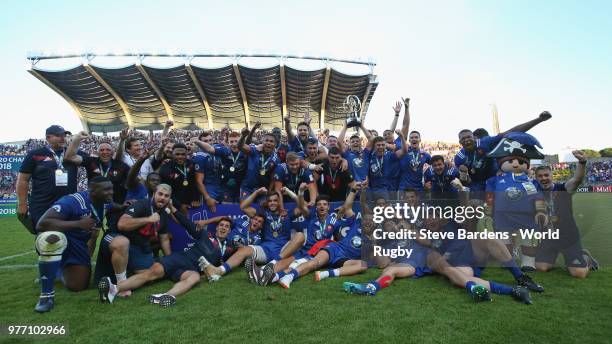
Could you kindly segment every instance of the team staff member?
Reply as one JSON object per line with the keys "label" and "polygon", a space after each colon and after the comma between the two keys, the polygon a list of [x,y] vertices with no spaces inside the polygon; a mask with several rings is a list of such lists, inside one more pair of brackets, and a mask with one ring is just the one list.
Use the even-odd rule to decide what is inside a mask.
{"label": "team staff member", "polygon": [[[98,157],[82,157],[76,153],[79,146],[82,140],[90,137],[86,132],[82,131],[73,136],[70,144],[66,152],[65,161],[69,161],[78,166],[84,166],[87,172],[87,178],[91,179],[97,176],[102,176],[109,179],[113,184],[114,189],[113,196],[113,201],[122,204],[125,200],[127,190],[125,185],[130,168],[120,160],[113,158],[113,148],[111,144],[106,142],[100,143],[97,150]],[[121,132],[121,138],[127,137],[127,129]]]}
{"label": "team staff member", "polygon": [[[46,129],[46,146],[29,152],[23,162],[20,169],[16,188],[18,200],[17,214],[22,220],[27,217],[28,211],[33,226],[28,228],[34,233],[34,229],[40,218],[51,205],[61,197],[76,192],[78,183],[78,170],[76,165],[64,159],[65,155],[66,133],[65,129],[58,125],[53,125]],[[79,150],[77,154],[84,158],[89,155]],[[28,197],[29,183],[31,179],[32,183],[31,191]]]}

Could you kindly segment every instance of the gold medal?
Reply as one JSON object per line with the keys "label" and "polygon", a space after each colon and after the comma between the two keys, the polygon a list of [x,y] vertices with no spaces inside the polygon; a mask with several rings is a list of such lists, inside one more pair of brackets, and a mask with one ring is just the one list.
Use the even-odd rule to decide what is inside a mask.
{"label": "gold medal", "polygon": [[182,182],[183,186],[185,186],[185,187],[189,185],[189,183],[186,179],[184,182],[183,180],[183,184]]}
{"label": "gold medal", "polygon": [[278,235],[278,232],[274,231],[276,232],[273,232],[273,237],[276,237],[274,238],[278,237],[279,233]]}
{"label": "gold medal", "polygon": [[551,222],[553,223],[557,223],[559,219],[558,216],[551,216]]}
{"label": "gold medal", "polygon": [[64,173],[64,171],[60,169],[56,169],[55,173],[57,177],[58,176],[62,176]]}
{"label": "gold medal", "polygon": [[472,168],[470,171],[471,174],[475,174],[476,172],[475,168]]}
{"label": "gold medal", "polygon": [[265,169],[261,169],[260,171],[260,175],[263,176],[265,176],[266,172],[266,170]]}
{"label": "gold medal", "polygon": [[235,167],[233,166],[232,165],[229,169],[230,172],[234,172],[235,171]]}

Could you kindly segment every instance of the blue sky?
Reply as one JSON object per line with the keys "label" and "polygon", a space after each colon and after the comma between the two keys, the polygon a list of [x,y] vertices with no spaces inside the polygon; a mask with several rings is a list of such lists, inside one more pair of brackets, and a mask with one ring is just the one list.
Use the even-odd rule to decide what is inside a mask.
{"label": "blue sky", "polygon": [[339,57],[373,57],[378,64],[374,72],[379,76],[380,84],[370,108],[366,125],[380,130],[388,126],[392,118],[391,104],[403,95],[412,98],[413,128],[421,131],[424,140],[454,141],[460,128],[491,127],[490,103],[497,103],[502,129],[532,118],[545,109],[553,113],[553,119],[533,131],[549,154],[569,146],[599,149],[612,145],[612,23],[609,19],[612,2],[602,1],[571,2],[565,1],[450,1],[415,2],[405,1],[234,1],[230,2],[170,1],[6,1],[0,14],[0,67],[4,82],[0,83],[5,125],[0,127],[0,142],[43,136],[44,130],[50,123],[60,123],[71,129],[79,129],[79,123],[71,109],[58,95],[27,73],[25,56],[27,51],[87,50],[104,51],[130,50],[203,51],[246,51],[310,53]]}

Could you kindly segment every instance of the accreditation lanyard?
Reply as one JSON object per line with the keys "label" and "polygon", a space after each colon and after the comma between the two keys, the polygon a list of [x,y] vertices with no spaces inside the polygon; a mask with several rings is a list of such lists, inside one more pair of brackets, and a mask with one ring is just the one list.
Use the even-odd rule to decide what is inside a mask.
{"label": "accreditation lanyard", "polygon": [[53,149],[49,147],[50,148],[48,148],[52,155],[56,163],[57,167],[57,169],[62,170],[64,169],[63,163],[64,157],[64,151],[63,149],[59,156],[57,155]]}
{"label": "accreditation lanyard", "polygon": [[101,176],[106,177],[107,177],[112,167],[112,161],[113,160],[109,161],[109,165],[107,170],[105,172],[104,170],[103,165],[100,160],[98,165],[101,172]]}

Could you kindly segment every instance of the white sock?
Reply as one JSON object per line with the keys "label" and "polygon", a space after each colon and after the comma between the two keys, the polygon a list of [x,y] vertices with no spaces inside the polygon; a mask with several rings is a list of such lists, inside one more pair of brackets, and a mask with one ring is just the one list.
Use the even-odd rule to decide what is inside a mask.
{"label": "white sock", "polygon": [[125,270],[124,272],[123,272],[119,274],[115,274],[117,283],[118,284],[119,282],[127,279],[126,272]]}
{"label": "white sock", "polygon": [[271,283],[275,283],[279,280],[278,275],[279,274],[275,274],[271,282]]}
{"label": "white sock", "polygon": [[320,280],[324,279],[329,277],[329,272],[327,271],[319,271],[318,274]]}
{"label": "white sock", "polygon": [[535,267],[535,257],[531,256],[526,256],[528,255],[523,254],[521,258],[521,262],[522,266]]}
{"label": "white sock", "polygon": [[340,269],[338,268],[334,269],[333,270],[333,277],[339,277],[340,275]]}

